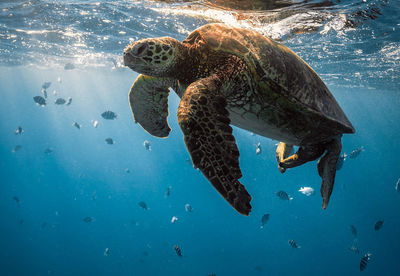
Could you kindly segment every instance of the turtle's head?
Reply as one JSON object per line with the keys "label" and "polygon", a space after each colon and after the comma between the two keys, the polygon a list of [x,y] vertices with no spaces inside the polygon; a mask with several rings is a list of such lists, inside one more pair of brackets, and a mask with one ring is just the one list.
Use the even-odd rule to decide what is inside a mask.
{"label": "turtle's head", "polygon": [[178,41],[169,37],[163,37],[159,38],[152,38],[140,40],[129,44],[124,51],[124,65],[139,73],[140,73],[152,76],[163,77],[168,77],[173,75],[179,61],[180,52],[183,48],[182,44]]}

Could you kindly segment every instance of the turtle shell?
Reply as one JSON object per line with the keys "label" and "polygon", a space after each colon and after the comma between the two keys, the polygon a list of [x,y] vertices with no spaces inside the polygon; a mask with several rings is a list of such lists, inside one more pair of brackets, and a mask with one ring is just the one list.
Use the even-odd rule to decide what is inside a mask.
{"label": "turtle shell", "polygon": [[226,25],[217,23],[215,24],[208,24],[201,27],[192,32],[183,42],[192,44],[198,43],[210,50],[227,54],[232,54],[238,56],[246,63],[251,76],[257,86],[257,90],[264,102],[265,101],[285,109],[285,105],[302,112],[308,113],[313,118],[321,121],[329,120],[336,129],[343,133],[355,133],[354,128],[337,102],[327,87],[315,71],[303,60],[291,50],[287,47],[252,30],[247,29],[230,27]]}

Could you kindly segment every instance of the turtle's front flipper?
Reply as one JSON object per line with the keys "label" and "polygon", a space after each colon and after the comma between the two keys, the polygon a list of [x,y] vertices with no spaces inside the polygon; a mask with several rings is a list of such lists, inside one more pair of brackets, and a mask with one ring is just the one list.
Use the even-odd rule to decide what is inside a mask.
{"label": "turtle's front flipper", "polygon": [[187,89],[182,97],[178,110],[178,122],[183,132],[186,145],[195,166],[200,169],[207,178],[223,197],[241,214],[248,215],[251,210],[251,197],[244,187],[238,180],[242,175],[239,165],[239,151],[234,138],[230,125],[229,113],[226,108],[227,103],[225,98],[221,92],[222,82],[215,76],[213,75],[207,78],[202,79],[191,84]]}
{"label": "turtle's front flipper", "polygon": [[173,85],[173,81],[171,79],[147,76],[140,74],[132,86],[129,95],[130,106],[134,117],[135,123],[139,123],[144,129],[152,135],[159,137],[167,137],[171,129],[170,128],[167,121],[168,113],[168,101],[169,87]]}
{"label": "turtle's front flipper", "polygon": [[287,170],[285,168],[280,166],[280,163],[285,159],[292,153],[293,149],[293,145],[289,145],[285,143],[281,142],[280,142],[277,147],[276,152],[276,157],[278,164],[278,168],[281,173],[283,173]]}
{"label": "turtle's front flipper", "polygon": [[342,146],[341,143],[341,137],[339,137],[334,139],[325,146],[327,151],[325,155],[320,159],[317,166],[319,175],[322,179],[321,190],[321,195],[323,199],[322,209],[326,209],[333,189],[336,171],[337,164],[340,154]]}

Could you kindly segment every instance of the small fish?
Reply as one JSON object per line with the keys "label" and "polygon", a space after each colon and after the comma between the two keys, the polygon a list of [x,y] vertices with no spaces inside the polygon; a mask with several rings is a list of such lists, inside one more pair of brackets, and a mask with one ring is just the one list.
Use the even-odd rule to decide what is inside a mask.
{"label": "small fish", "polygon": [[66,105],[69,106],[72,102],[72,98],[70,97],[68,97],[66,101]]}
{"label": "small fish", "polygon": [[21,135],[24,131],[21,126],[18,126],[18,127],[14,132],[15,135]]}
{"label": "small fish", "polygon": [[400,192],[400,178],[399,178],[396,183],[395,188],[396,191],[399,192]]}
{"label": "small fish", "polygon": [[51,82],[44,82],[42,85],[42,89],[47,89],[51,86]]}
{"label": "small fish", "polygon": [[111,138],[109,137],[105,139],[106,143],[110,145],[114,144],[114,140]]}
{"label": "small fish", "polygon": [[54,151],[50,148],[46,148],[44,151],[45,154],[49,154],[53,152]]}
{"label": "small fish", "polygon": [[74,64],[70,63],[68,63],[64,65],[64,70],[73,70],[75,68]]}
{"label": "small fish", "polygon": [[278,191],[276,194],[280,199],[284,200],[288,200],[288,201],[293,199],[293,198],[289,196],[286,192],[281,190],[282,191]]}
{"label": "small fish", "polygon": [[270,215],[271,214],[264,214],[261,219],[261,224],[260,228],[264,228],[265,225],[269,219]]}
{"label": "small fish", "polygon": [[16,196],[14,196],[13,199],[18,205],[20,202],[19,198]]}
{"label": "small fish", "polygon": [[130,169],[128,168],[126,168],[125,171],[126,173],[130,173]]}
{"label": "small fish", "polygon": [[374,227],[375,231],[377,231],[381,229],[384,223],[384,220],[380,220],[376,222]]}
{"label": "small fish", "polygon": [[48,224],[44,222],[43,224],[42,222],[41,228],[44,229],[47,225]]}
{"label": "small fish", "polygon": [[289,245],[293,248],[297,248],[295,249],[302,248],[298,245],[297,244],[294,240],[290,240],[288,241]]}
{"label": "small fish", "polygon": [[62,78],[60,76],[57,78],[57,82],[60,83],[62,82]]}
{"label": "small fish", "polygon": [[42,88],[41,91],[41,92],[46,100],[47,98],[47,90]]}
{"label": "small fish", "polygon": [[357,230],[355,226],[351,225],[350,226],[351,232],[354,237],[357,237]]}
{"label": "small fish", "polygon": [[12,151],[14,153],[20,150],[22,147],[21,145],[16,145]]}
{"label": "small fish", "polygon": [[369,261],[372,254],[371,253],[367,253],[361,258],[360,265],[360,271],[361,271],[365,270],[367,266]]}
{"label": "small fish", "polygon": [[148,210],[147,204],[145,202],[141,201],[138,203],[139,206],[145,210]]}
{"label": "small fish", "polygon": [[174,216],[173,216],[171,220],[171,223],[175,223],[178,219],[178,217]]}
{"label": "small fish", "polygon": [[109,120],[113,120],[117,118],[117,117],[116,113],[115,113],[111,111],[106,111],[101,114],[101,115],[104,119]]}
{"label": "small fish", "polygon": [[258,155],[262,153],[262,150],[260,142],[255,145],[256,147],[256,155]]}
{"label": "small fish", "polygon": [[46,105],[46,100],[41,96],[37,96],[33,97],[33,100],[39,105],[43,107]]}
{"label": "small fish", "polygon": [[151,145],[149,141],[145,140],[143,144],[143,146],[144,146],[146,150],[151,151]]}
{"label": "small fish", "polygon": [[359,148],[355,149],[350,152],[349,157],[350,158],[354,159],[355,158],[359,156],[359,154],[365,150],[363,146],[362,146]]}
{"label": "small fish", "polygon": [[108,256],[110,251],[110,249],[109,248],[105,248],[104,255],[104,256]]}
{"label": "small fish", "polygon": [[341,155],[340,156],[337,162],[336,169],[336,170],[340,170],[343,166],[344,162],[346,161],[347,155],[348,154],[344,153]]}
{"label": "small fish", "polygon": [[354,245],[353,245],[347,249],[349,249],[349,250],[356,254],[359,254],[360,252],[358,248]]}
{"label": "small fish", "polygon": [[192,206],[189,204],[185,204],[185,211],[188,212],[192,212],[193,210]]}
{"label": "small fish", "polygon": [[90,216],[86,217],[82,220],[86,223],[94,222],[93,221],[93,217],[88,217]]}
{"label": "small fish", "polygon": [[307,196],[310,196],[314,194],[314,189],[311,187],[302,187],[299,189],[299,193],[300,192]]}
{"label": "small fish", "polygon": [[81,125],[76,122],[72,122],[74,123],[72,125],[76,127],[78,129],[82,128],[81,127]]}
{"label": "small fish", "polygon": [[58,98],[55,100],[55,104],[58,105],[62,105],[66,103],[66,100],[62,98]]}
{"label": "small fish", "polygon": [[165,194],[166,197],[170,196],[170,192],[172,188],[171,186],[168,186],[166,191]]}
{"label": "small fish", "polygon": [[98,121],[96,120],[91,120],[91,122],[94,128],[97,128],[98,125]]}
{"label": "small fish", "polygon": [[174,245],[174,248],[176,253],[179,257],[183,257],[180,247],[178,245]]}
{"label": "small fish", "polygon": [[216,274],[214,273],[210,273],[206,276],[216,276]]}
{"label": "small fish", "polygon": [[57,94],[56,90],[52,90],[54,91],[52,92],[55,97]]}

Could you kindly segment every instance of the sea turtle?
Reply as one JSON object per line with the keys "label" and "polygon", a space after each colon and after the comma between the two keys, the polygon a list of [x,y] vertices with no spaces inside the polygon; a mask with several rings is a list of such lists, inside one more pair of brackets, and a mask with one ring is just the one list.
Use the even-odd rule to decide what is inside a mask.
{"label": "sea turtle", "polygon": [[[130,43],[124,51],[124,64],[140,74],[130,90],[129,99],[135,122],[139,124],[152,135],[159,137],[168,137],[170,130],[167,120],[169,87],[173,89],[181,99],[177,112],[178,122],[183,132],[186,145],[195,167],[199,169],[225,199],[241,214],[248,215],[251,210],[251,197],[239,180],[242,175],[239,165],[239,153],[230,124],[250,131],[254,133],[280,141],[276,151],[279,170],[283,173],[285,169],[295,167],[323,156],[318,163],[318,172],[322,179],[321,194],[323,198],[322,208],[326,209],[333,187],[337,162],[341,149],[341,137],[343,133],[355,133],[354,128],[324,83],[313,69],[290,49],[252,30],[232,27],[216,23],[205,25],[195,30],[182,43],[170,37],[150,38]],[[299,146],[298,152],[290,156],[294,145]]]}

